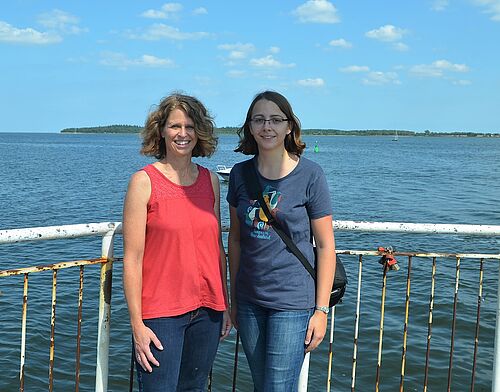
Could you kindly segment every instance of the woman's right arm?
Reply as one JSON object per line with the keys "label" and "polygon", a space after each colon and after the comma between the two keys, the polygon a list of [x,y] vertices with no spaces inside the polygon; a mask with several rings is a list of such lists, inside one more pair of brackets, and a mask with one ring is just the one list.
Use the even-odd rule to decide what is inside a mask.
{"label": "woman's right arm", "polygon": [[131,178],[124,203],[123,218],[123,235],[124,247],[123,270],[123,283],[124,291],[127,302],[135,346],[136,358],[141,366],[147,371],[152,372],[151,364],[159,366],[158,362],[151,352],[150,347],[151,341],[158,349],[162,349],[161,343],[153,332],[142,321],[142,271],[147,215],[147,205],[151,192],[151,185],[148,175],[143,171],[135,173]]}
{"label": "woman's right arm", "polygon": [[236,320],[237,311],[236,292],[236,277],[239,269],[240,255],[240,228],[239,217],[238,219],[236,208],[230,205],[230,226],[228,238],[228,253],[229,261],[230,281],[231,303],[231,317],[233,325],[237,328],[238,326]]}

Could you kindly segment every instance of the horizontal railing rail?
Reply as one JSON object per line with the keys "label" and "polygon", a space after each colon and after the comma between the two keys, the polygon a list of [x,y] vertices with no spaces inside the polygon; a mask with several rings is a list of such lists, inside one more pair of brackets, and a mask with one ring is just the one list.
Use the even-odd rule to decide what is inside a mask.
{"label": "horizontal railing rail", "polygon": [[[26,346],[26,321],[28,290],[28,276],[34,272],[53,271],[50,360],[49,367],[49,390],[53,389],[53,373],[54,341],[57,271],[65,268],[80,267],[80,285],[79,290],[76,377],[76,390],[78,390],[79,366],[79,347],[83,282],[83,269],[86,265],[101,264],[101,274],[96,369],[96,391],[106,391],[108,382],[109,323],[111,316],[111,299],[112,267],[114,259],[113,254],[113,243],[116,234],[121,234],[121,222],[103,222],[74,225],[27,228],[20,229],[0,230],[0,244],[63,239],[96,236],[102,236],[102,246],[101,257],[88,260],[66,261],[48,265],[17,268],[0,271],[0,277],[24,275],[23,307],[21,333],[20,390],[24,391],[24,361]],[[407,332],[409,313],[412,259],[423,257],[433,259],[432,286],[429,305],[428,336],[425,369],[424,390],[427,390],[427,376],[429,365],[436,264],[437,259],[455,259],[455,286],[451,332],[451,343],[448,372],[448,391],[450,387],[452,366],[460,273],[460,261],[464,259],[478,259],[480,263],[480,279],[478,291],[478,301],[471,388],[473,390],[476,365],[482,291],[483,264],[486,259],[500,260],[500,254],[472,253],[414,252],[392,252],[393,256],[406,258],[407,271],[406,284],[405,315],[402,353],[400,367],[400,390],[403,390],[407,351]],[[333,225],[335,231],[393,233],[451,234],[484,237],[493,236],[500,236],[500,226],[479,225],[424,224],[414,223],[335,221]],[[355,391],[357,363],[362,281],[363,258],[372,256],[381,257],[387,252],[378,250],[347,250],[337,249],[338,254],[357,256],[358,265],[356,312],[354,322],[354,349],[352,357],[351,390]],[[383,270],[381,300],[379,334],[379,341],[375,387],[379,390],[384,326],[384,319],[387,290],[387,274],[390,267],[384,266]],[[500,347],[500,331],[499,320],[500,308],[497,302],[492,384],[492,391],[500,392]],[[330,391],[335,310],[331,318],[328,377],[327,390]],[[307,390],[307,376],[301,379],[301,391]],[[233,391],[236,387],[236,378],[233,382]],[[236,366],[233,372],[236,376],[237,370]],[[308,368],[307,360],[304,369]],[[227,232],[227,226],[222,229]]]}

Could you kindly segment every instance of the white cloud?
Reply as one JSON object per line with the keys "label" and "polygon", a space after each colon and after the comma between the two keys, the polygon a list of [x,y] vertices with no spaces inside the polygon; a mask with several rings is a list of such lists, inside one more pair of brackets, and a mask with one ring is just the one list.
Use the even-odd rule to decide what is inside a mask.
{"label": "white cloud", "polygon": [[169,13],[176,13],[181,11],[183,7],[182,4],[178,3],[165,3],[161,8],[164,12]]}
{"label": "white cloud", "polygon": [[398,78],[398,74],[394,72],[389,72],[373,71],[368,73],[366,77],[362,80],[363,84],[370,85],[398,84],[402,84],[401,83]]}
{"label": "white cloud", "polygon": [[253,44],[249,43],[244,44],[239,42],[238,43],[230,44],[224,44],[218,45],[218,49],[229,51],[239,51],[249,53],[254,51],[255,50],[255,46]]}
{"label": "white cloud", "polygon": [[295,17],[296,16],[301,23],[324,23],[331,24],[340,22],[340,19],[337,14],[337,10],[333,4],[326,0],[308,0],[307,2],[301,5],[295,9],[292,13]]}
{"label": "white cloud", "polygon": [[447,8],[448,4],[449,6],[449,1],[447,0],[434,0],[432,5],[431,8],[432,10],[437,11],[442,11]]}
{"label": "white cloud", "polygon": [[401,40],[404,34],[406,34],[406,30],[396,27],[392,25],[385,25],[380,28],[368,31],[365,35],[369,38],[375,39],[381,41],[388,42],[392,42]]}
{"label": "white cloud", "polygon": [[280,48],[275,46],[273,46],[269,48],[269,51],[274,54],[278,53],[280,52]]}
{"label": "white cloud", "polygon": [[430,64],[424,64],[416,65],[410,68],[410,72],[416,76],[425,77],[443,77],[446,72],[456,72],[463,73],[469,71],[469,67],[464,64],[454,64],[446,60],[438,60]]}
{"label": "white cloud", "polygon": [[161,68],[170,68],[175,66],[174,60],[166,59],[162,59],[155,56],[145,54],[138,58],[134,59],[130,59],[125,55],[121,53],[110,52],[106,52],[101,54],[100,64],[107,66],[113,67],[124,70],[131,67],[138,67]]}
{"label": "white cloud", "polygon": [[206,8],[202,7],[199,7],[193,10],[193,12],[194,15],[204,15],[208,14],[208,10]]}
{"label": "white cloud", "polygon": [[246,72],[241,70],[231,70],[227,72],[227,76],[231,78],[240,78],[245,76],[246,74]]}
{"label": "white cloud", "polygon": [[397,42],[392,45],[393,48],[398,51],[405,51],[409,50],[409,47],[405,44],[401,42]]}
{"label": "white cloud", "polygon": [[472,84],[470,80],[457,80],[453,81],[453,84],[456,85],[463,86],[467,86]]}
{"label": "white cloud", "polygon": [[500,0],[473,0],[474,3],[486,9],[485,10],[484,12],[492,15],[491,20],[498,22],[500,22]]}
{"label": "white cloud", "polygon": [[247,57],[247,53],[240,51],[234,50],[236,51],[231,51],[228,56],[229,59],[232,60],[239,60],[243,59]]}
{"label": "white cloud", "polygon": [[149,9],[140,14],[142,15],[141,16],[145,18],[156,19],[166,19],[167,17],[166,13],[162,11],[158,10]]}
{"label": "white cloud", "polygon": [[64,33],[71,34],[78,34],[89,30],[78,26],[80,20],[75,16],[63,11],[55,9],[50,12],[44,13],[38,16],[38,23],[48,29]]}
{"label": "white cloud", "polygon": [[340,39],[331,40],[329,43],[330,46],[346,48],[350,48],[352,47],[352,43],[349,42],[342,38]]}
{"label": "white cloud", "polygon": [[288,68],[295,67],[295,63],[287,64],[282,64],[271,55],[268,55],[262,58],[252,59],[250,61],[251,66],[266,68]]}
{"label": "white cloud", "polygon": [[160,40],[164,39],[177,40],[193,40],[205,38],[210,36],[210,34],[205,32],[196,32],[188,33],[182,32],[177,28],[172,27],[164,24],[155,24],[152,26],[143,33],[137,34],[130,32],[127,33],[127,36],[132,39],[140,39],[152,41]]}
{"label": "white cloud", "polygon": [[31,28],[27,28],[23,29],[17,28],[5,22],[0,21],[0,42],[4,42],[18,44],[34,44],[38,45],[58,43],[62,41],[62,37],[58,34],[45,32],[40,32],[36,30]]}
{"label": "white cloud", "polygon": [[369,72],[370,70],[371,69],[367,66],[365,66],[351,65],[351,66],[340,68],[340,70],[341,72],[350,73]]}
{"label": "white cloud", "polygon": [[306,79],[298,80],[297,82],[300,86],[309,87],[323,87],[325,84],[324,80],[321,78],[308,78]]}
{"label": "white cloud", "polygon": [[[239,42],[234,44],[222,44],[218,46],[218,49],[228,51],[228,56],[226,57],[230,60],[241,60],[247,58],[249,54],[256,50],[255,49],[254,45],[250,43],[244,44]],[[231,61],[228,65],[234,65]]]}
{"label": "white cloud", "polygon": [[167,19],[177,17],[177,14],[181,11],[183,7],[180,3],[165,3],[159,10],[151,9],[145,11],[140,15],[143,17],[153,19]]}

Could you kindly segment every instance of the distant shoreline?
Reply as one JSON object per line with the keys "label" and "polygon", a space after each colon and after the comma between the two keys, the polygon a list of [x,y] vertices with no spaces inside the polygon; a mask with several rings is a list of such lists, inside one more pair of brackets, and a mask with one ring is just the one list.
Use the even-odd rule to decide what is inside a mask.
{"label": "distant shoreline", "polygon": [[[326,129],[302,129],[302,136],[377,136],[420,137],[465,137],[500,138],[500,133],[472,132],[437,132],[427,131],[421,132],[402,130],[348,130]],[[89,127],[75,128],[67,128],[60,131],[63,134],[137,134],[141,132],[143,127],[132,125],[112,125],[108,126]],[[236,134],[239,128],[235,127],[223,127],[214,129],[217,134]]]}

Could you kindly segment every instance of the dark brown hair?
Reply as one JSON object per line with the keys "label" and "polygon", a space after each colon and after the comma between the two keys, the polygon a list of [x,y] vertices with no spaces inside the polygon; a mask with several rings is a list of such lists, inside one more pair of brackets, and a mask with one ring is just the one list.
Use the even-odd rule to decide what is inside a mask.
{"label": "dark brown hair", "polygon": [[208,111],[205,107],[197,98],[176,92],[162,99],[158,106],[154,110],[150,112],[141,135],[143,139],[142,143],[141,154],[148,156],[153,156],[160,160],[166,156],[166,148],[165,141],[161,133],[171,112],[176,109],[183,110],[193,122],[198,141],[192,152],[192,157],[208,157],[212,155],[216,148],[218,141],[217,137],[214,132],[214,122]]}
{"label": "dark brown hair", "polygon": [[253,110],[256,103],[261,100],[267,100],[276,104],[285,115],[290,125],[291,132],[285,137],[284,146],[287,151],[296,155],[300,156],[305,148],[306,147],[305,143],[301,141],[301,125],[299,120],[295,115],[289,102],[285,97],[277,92],[267,90],[258,94],[257,94],[250,105],[246,117],[244,125],[237,131],[240,138],[238,146],[234,151],[237,152],[241,152],[246,155],[258,155],[258,147],[254,137],[253,136],[250,131],[250,122]]}

